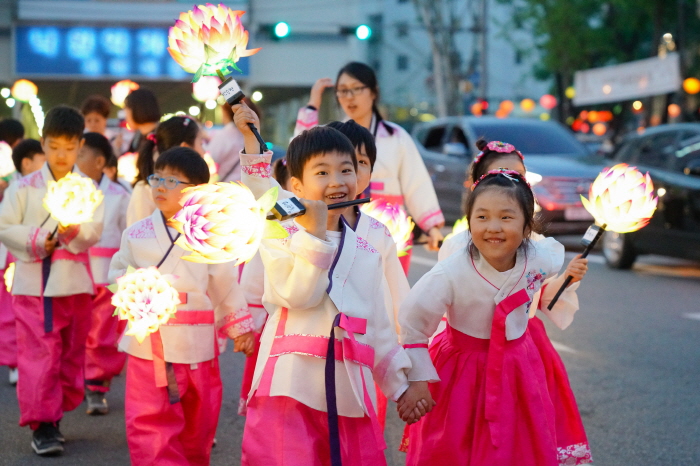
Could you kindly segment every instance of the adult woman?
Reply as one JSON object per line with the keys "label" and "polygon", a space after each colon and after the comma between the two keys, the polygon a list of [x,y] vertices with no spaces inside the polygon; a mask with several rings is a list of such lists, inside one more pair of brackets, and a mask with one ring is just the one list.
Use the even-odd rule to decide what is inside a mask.
{"label": "adult woman", "polygon": [[149,89],[141,88],[133,91],[125,98],[124,105],[125,116],[128,127],[136,133],[130,144],[128,152],[138,152],[141,146],[146,140],[146,136],[154,131],[158,124],[162,115],[158,102],[154,94]]}
{"label": "adult woman", "polygon": [[[348,119],[352,119],[369,130],[375,138],[377,149],[377,158],[370,184],[370,194],[373,199],[384,199],[389,202],[404,206],[416,223],[428,236],[428,245],[431,250],[438,250],[439,241],[443,239],[440,229],[445,223],[430,177],[419,153],[410,135],[401,127],[383,119],[378,109],[379,91],[376,75],[370,67],[362,63],[352,62],[343,67],[339,72],[335,84],[337,101]],[[331,79],[323,78],[314,84],[308,105],[299,112],[295,134],[318,124],[318,113],[324,88],[333,86]],[[408,270],[409,255],[402,261],[404,269]]]}

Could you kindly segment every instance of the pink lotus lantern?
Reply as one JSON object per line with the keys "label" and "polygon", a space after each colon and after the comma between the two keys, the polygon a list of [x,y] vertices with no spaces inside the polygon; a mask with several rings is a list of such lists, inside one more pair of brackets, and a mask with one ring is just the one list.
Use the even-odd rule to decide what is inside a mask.
{"label": "pink lotus lantern", "polygon": [[4,177],[16,171],[12,157],[12,149],[5,141],[0,141],[0,177]]}
{"label": "pink lotus lantern", "polygon": [[230,68],[240,71],[236,63],[241,57],[247,57],[257,53],[260,49],[247,50],[249,35],[242,25],[241,18],[244,11],[234,11],[222,4],[217,6],[208,3],[204,5],[194,6],[192,10],[185,13],[181,13],[179,18],[169,32],[169,45],[168,50],[173,58],[186,72],[194,74],[193,82],[197,82],[203,76],[213,76]]}
{"label": "pink lotus lantern", "polygon": [[139,88],[139,84],[127,79],[115,83],[111,88],[111,99],[112,103],[118,107],[123,108],[126,97],[133,91]]}
{"label": "pink lotus lantern", "polygon": [[192,262],[216,264],[235,261],[237,265],[243,262],[247,262],[255,255],[263,238],[285,238],[289,233],[277,222],[266,220],[267,214],[275,204],[278,193],[277,187],[268,190],[258,201],[246,186],[239,182],[222,182],[191,187],[184,190],[185,195],[181,200],[182,208],[168,223],[183,235],[175,243],[192,253],[182,258]]}
{"label": "pink lotus lantern", "polygon": [[116,307],[115,314],[119,319],[128,321],[128,328],[125,335],[134,336],[140,344],[147,336],[155,332],[175,314],[180,301],[178,291],[169,283],[174,277],[160,274],[159,269],[152,267],[135,269],[129,266],[125,275],[117,279],[117,284],[107,287],[114,293],[111,303]]}
{"label": "pink lotus lantern", "polygon": [[463,232],[468,230],[469,226],[466,216],[455,221],[453,227],[452,232],[447,235],[444,240],[445,241],[452,237],[453,237]]}
{"label": "pink lotus lantern", "polygon": [[118,175],[126,181],[132,184],[135,182],[138,175],[138,169],[137,165],[138,153],[129,152],[122,155],[118,158],[118,168],[117,166]]}
{"label": "pink lotus lantern", "polygon": [[210,100],[216,100],[219,95],[219,87],[221,80],[215,76],[202,76],[198,81],[192,83],[193,89],[193,98],[199,102],[206,102]]}
{"label": "pink lotus lantern", "polygon": [[203,156],[204,161],[206,162],[209,169],[210,177],[210,182],[217,182],[219,178],[218,173],[218,165],[213,158],[209,152],[205,152]]}
{"label": "pink lotus lantern", "polygon": [[390,203],[380,199],[376,199],[364,205],[360,208],[362,212],[370,216],[383,223],[388,229],[397,245],[398,257],[406,256],[407,251],[411,249],[409,243],[414,224],[410,216],[407,215],[402,206]]}

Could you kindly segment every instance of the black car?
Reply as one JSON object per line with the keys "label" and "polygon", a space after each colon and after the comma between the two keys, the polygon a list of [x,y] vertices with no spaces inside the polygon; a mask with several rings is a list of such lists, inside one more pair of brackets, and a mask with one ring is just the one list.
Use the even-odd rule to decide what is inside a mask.
{"label": "black car", "polygon": [[656,254],[700,261],[700,124],[686,123],[659,126],[647,130],[642,134],[631,135],[621,142],[611,156],[610,164],[625,163],[636,167],[643,172],[649,172],[658,196],[658,206],[648,226],[636,232],[624,234],[606,232],[602,240],[603,251],[607,264],[612,268],[626,269],[631,268],[639,254]]}
{"label": "black car", "polygon": [[482,117],[447,117],[416,126],[413,133],[433,182],[443,212],[449,221],[462,217],[462,199],[466,171],[474,156],[479,152],[475,145],[477,138],[505,141],[512,144],[524,154],[528,175],[528,180],[533,187],[548,233],[583,232],[592,222],[592,218],[582,205],[579,195],[588,193],[590,184],[603,167],[599,158],[594,158],[568,129],[557,123],[531,119]]}

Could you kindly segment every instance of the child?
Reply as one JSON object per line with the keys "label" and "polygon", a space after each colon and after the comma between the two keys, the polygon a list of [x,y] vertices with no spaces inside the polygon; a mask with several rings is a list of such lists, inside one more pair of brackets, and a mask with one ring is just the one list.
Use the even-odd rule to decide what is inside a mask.
{"label": "child", "polygon": [[[290,237],[280,240],[264,240],[260,252],[265,269],[265,291],[263,302],[270,315],[263,331],[261,346],[251,391],[243,440],[242,465],[298,464],[303,465],[340,464],[369,465],[385,465],[383,436],[375,414],[372,383],[376,380],[386,394],[396,400],[402,395],[406,385],[405,371],[409,364],[389,320],[383,293],[381,256],[375,248],[351,229],[338,210],[328,210],[326,205],[354,199],[357,193],[356,164],[353,147],[346,137],[333,128],[319,127],[304,133],[292,141],[287,152],[287,165],[294,194],[303,200],[308,213],[286,224]],[[245,138],[246,152],[253,153],[258,147],[248,127],[237,123]]]}
{"label": "child", "polygon": [[[15,314],[12,305],[12,297],[9,289],[1,283],[0,288],[0,366],[9,366],[9,383],[14,386],[18,381]],[[25,139],[17,144],[12,152],[13,161],[17,171],[12,179],[15,181],[41,168],[46,159],[40,142],[32,139]],[[0,277],[4,277],[9,267],[14,263],[14,259],[3,244],[0,244]]]}
{"label": "child", "polygon": [[[90,273],[87,251],[98,241],[102,232],[103,204],[98,207],[91,222],[79,225],[59,226],[42,205],[49,180],[60,179],[72,171],[80,174],[75,164],[82,141],[85,121],[76,109],[60,105],[47,112],[41,145],[48,161],[40,170],[12,184],[0,209],[0,240],[17,260],[12,292],[17,327],[19,380],[17,389],[20,411],[20,426],[31,426],[33,432],[32,448],[39,456],[63,452],[63,437],[58,428],[63,413],[74,409],[81,403],[84,395],[83,382],[85,343],[89,326],[94,286]],[[57,236],[51,235],[56,227]]]}
{"label": "child", "polygon": [[151,197],[151,190],[147,184],[147,178],[153,173],[155,160],[159,154],[173,147],[181,146],[193,149],[200,155],[204,154],[202,143],[202,133],[196,121],[188,117],[174,116],[159,124],[157,128],[146,136],[146,140],[141,144],[137,159],[138,173],[127,212],[127,226],[151,215],[157,209]]}
{"label": "child", "polygon": [[[385,225],[360,211],[358,207],[346,208],[343,215],[348,224],[359,236],[364,238],[381,253],[384,276],[383,284],[390,320],[398,330],[397,317],[399,308],[409,289],[409,285],[397,255],[396,245]],[[357,174],[357,192],[362,193],[369,187],[371,175],[376,159],[376,147],[371,133],[350,119],[346,122],[333,122],[327,125],[343,133],[351,142],[354,148],[358,165]],[[244,166],[242,180],[259,197],[270,187],[269,177],[260,176],[269,170],[269,155],[265,155],[267,162],[261,162],[260,157],[241,154],[241,159]],[[237,124],[246,126],[249,120],[257,121],[257,115],[245,106],[235,107]],[[377,412],[380,423],[383,429],[386,417],[387,399],[377,386]],[[292,193],[282,192],[280,197],[289,197]]]}
{"label": "child", "polygon": [[[230,263],[211,265],[180,260],[186,251],[173,245],[179,234],[165,223],[179,211],[183,188],[209,182],[209,171],[206,163],[193,149],[178,147],[162,152],[155,165],[155,172],[148,180],[157,209],[153,214],[129,227],[123,233],[119,252],[112,259],[109,276],[112,282],[126,273],[127,267],[142,268],[157,265],[162,274],[173,274],[176,278],[172,284],[180,292],[180,302],[176,316],[140,344],[134,337],[124,335],[118,346],[128,354],[125,412],[128,444],[133,465],[171,464],[194,465],[208,465],[222,400],[222,389],[218,361],[217,332],[235,340],[234,351],[251,352],[253,344],[253,322],[237,283],[237,269]],[[168,371],[177,383],[166,386],[156,382],[156,374]],[[158,338],[162,340],[163,359],[154,358],[151,348]]]}
{"label": "child", "polygon": [[[592,462],[590,449],[585,430],[568,377],[564,363],[549,339],[542,321],[535,313],[538,309],[558,326],[564,328],[571,324],[574,312],[578,309],[578,300],[576,295],[577,285],[569,286],[559,299],[558,307],[568,306],[572,312],[564,313],[553,313],[546,308],[567,276],[574,275],[576,269],[585,274],[588,260],[576,256],[569,264],[563,274],[548,277],[535,297],[530,312],[531,319],[528,325],[528,330],[543,360],[550,394],[554,405],[557,434],[557,442],[560,464],[566,465],[574,458],[578,465]],[[482,139],[477,142],[477,147],[482,151],[475,159],[470,168],[471,184],[489,171],[499,167],[514,170],[525,177],[526,170],[522,154],[509,144],[496,141],[488,143]],[[437,258],[441,261],[458,251],[467,247],[471,237],[468,230],[445,240]],[[534,241],[540,241],[543,236],[533,232],[529,238]],[[562,321],[554,320],[563,316],[567,319]]]}
{"label": "child", "polygon": [[111,305],[112,293],[107,289],[109,265],[112,257],[118,250],[122,233],[126,227],[126,210],[129,200],[129,193],[119,184],[114,182],[102,173],[108,160],[115,157],[108,139],[99,133],[89,132],[84,135],[84,143],[79,153],[77,163],[80,170],[95,181],[104,195],[104,231],[98,243],[89,250],[90,264],[97,291],[93,299],[93,307],[90,330],[86,342],[85,375],[87,415],[107,414],[109,410],[105,395],[109,390],[111,379],[122,371],[126,358],[125,354],[117,350],[117,339],[123,327],[113,315],[115,308]]}
{"label": "child", "polygon": [[[479,179],[466,207],[472,240],[470,246],[437,265],[414,286],[403,305],[399,316],[402,332],[402,341],[414,365],[408,377],[412,384],[398,408],[403,420],[417,399],[437,400],[437,407],[409,429],[407,464],[446,464],[485,465],[517,464],[552,466],[558,464],[553,406],[548,392],[543,364],[527,330],[529,305],[546,277],[558,271],[564,260],[564,247],[551,238],[532,243],[527,239],[536,226],[534,215],[534,195],[524,178],[514,170],[494,170]],[[436,338],[429,350],[427,343],[445,313],[448,320],[447,331]],[[569,308],[556,306],[554,312],[569,313]],[[583,274],[575,274],[574,280],[579,281]]]}
{"label": "child", "polygon": [[107,126],[107,122],[111,109],[111,104],[108,99],[101,95],[91,95],[81,104],[81,113],[85,120],[86,131],[100,134],[106,136]]}

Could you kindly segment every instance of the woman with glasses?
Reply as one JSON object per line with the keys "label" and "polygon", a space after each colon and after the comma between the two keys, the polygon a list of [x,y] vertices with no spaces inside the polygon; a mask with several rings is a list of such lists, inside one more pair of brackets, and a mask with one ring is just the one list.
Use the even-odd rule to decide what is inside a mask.
{"label": "woman with glasses", "polygon": [[[318,125],[318,114],[321,104],[323,91],[327,88],[335,86],[336,99],[346,116],[369,130],[374,136],[377,148],[377,158],[372,175],[369,191],[364,193],[374,199],[383,199],[391,203],[403,206],[412,217],[421,230],[429,236],[428,245],[431,250],[439,250],[439,241],[443,239],[440,229],[444,224],[444,220],[431,179],[420,155],[410,135],[401,127],[383,119],[378,107],[380,93],[375,73],[368,65],[357,62],[350,62],[339,71],[335,84],[328,78],[319,79],[312,88],[308,105],[299,111],[294,135]],[[410,262],[410,250],[408,255],[400,258],[407,275]]]}
{"label": "woman with glasses", "polygon": [[[156,208],[149,186],[152,182],[149,178],[154,172],[155,160],[159,154],[173,147],[179,146],[191,148],[203,156],[204,152],[202,144],[203,135],[197,122],[189,117],[174,116],[160,123],[153,133],[149,134],[140,149],[137,162],[138,173],[127,211],[127,227],[138,221],[151,215]],[[179,189],[184,189],[184,185]]]}

